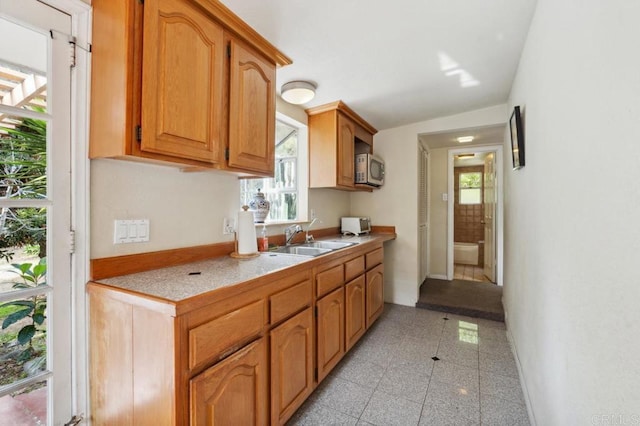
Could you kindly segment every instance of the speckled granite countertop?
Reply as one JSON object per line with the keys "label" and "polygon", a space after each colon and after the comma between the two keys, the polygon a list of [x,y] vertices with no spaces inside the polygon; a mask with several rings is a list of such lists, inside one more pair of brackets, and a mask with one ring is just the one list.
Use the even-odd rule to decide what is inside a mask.
{"label": "speckled granite countertop", "polygon": [[197,262],[112,278],[99,280],[100,283],[176,302],[203,293],[245,281],[310,260],[312,258],[288,255],[272,255],[268,253],[263,253],[258,257],[250,259],[235,259],[228,256],[220,258]]}
{"label": "speckled granite countertop", "polygon": [[[324,255],[316,258],[266,252],[255,258],[249,259],[235,259],[228,256],[202,261],[111,278],[95,280],[102,284],[171,301],[178,302],[208,292],[254,279],[258,277],[306,262],[324,258]],[[326,241],[348,241],[360,244],[372,241],[389,239],[374,234],[370,236],[322,238]],[[343,251],[339,250],[327,255]]]}

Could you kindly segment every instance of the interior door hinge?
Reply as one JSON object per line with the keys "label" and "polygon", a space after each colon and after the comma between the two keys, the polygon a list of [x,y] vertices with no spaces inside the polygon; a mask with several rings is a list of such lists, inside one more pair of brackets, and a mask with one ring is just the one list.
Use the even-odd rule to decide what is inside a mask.
{"label": "interior door hinge", "polygon": [[225,154],[224,152],[225,160],[229,160],[230,157],[229,148],[225,148]]}
{"label": "interior door hinge", "polygon": [[137,125],[136,128],[136,140],[139,142],[141,142],[142,138],[142,129],[140,125]]}
{"label": "interior door hinge", "polygon": [[75,230],[70,230],[69,233],[69,249],[71,254],[74,254],[75,252],[75,244],[76,246],[75,239]]}
{"label": "interior door hinge", "polygon": [[71,37],[69,41],[70,55],[70,67],[73,68],[76,66],[76,46],[75,37]]}
{"label": "interior door hinge", "polygon": [[231,47],[230,42],[227,46],[227,54],[228,58],[231,58]]}
{"label": "interior door hinge", "polygon": [[74,415],[68,422],[63,425],[66,426],[75,426],[79,424],[83,420],[83,416],[81,415]]}

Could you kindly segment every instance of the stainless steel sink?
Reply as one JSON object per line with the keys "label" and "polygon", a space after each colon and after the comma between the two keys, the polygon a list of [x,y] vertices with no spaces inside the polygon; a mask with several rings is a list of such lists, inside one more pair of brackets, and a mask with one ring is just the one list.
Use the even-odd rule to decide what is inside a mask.
{"label": "stainless steel sink", "polygon": [[356,242],[328,241],[316,241],[307,243],[279,247],[271,252],[278,253],[289,254],[312,257],[319,256],[337,250],[357,244]]}
{"label": "stainless steel sink", "polygon": [[358,243],[352,242],[328,241],[317,241],[315,242],[305,243],[300,246],[305,247],[310,247],[321,248],[325,249],[336,250],[351,246]]}
{"label": "stainless steel sink", "polygon": [[315,247],[311,247],[299,245],[294,246],[285,246],[279,247],[272,251],[277,253],[281,253],[299,255],[313,257],[322,255],[333,251],[332,249]]}

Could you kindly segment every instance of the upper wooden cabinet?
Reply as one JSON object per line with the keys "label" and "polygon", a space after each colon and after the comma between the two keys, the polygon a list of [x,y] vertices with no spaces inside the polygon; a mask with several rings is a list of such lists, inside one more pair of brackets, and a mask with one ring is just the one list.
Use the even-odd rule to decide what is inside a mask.
{"label": "upper wooden cabinet", "polygon": [[253,51],[242,42],[235,40],[230,40],[230,90],[229,103],[230,107],[229,126],[229,152],[228,165],[233,167],[272,175],[274,170],[275,135],[275,67]]}
{"label": "upper wooden cabinet", "polygon": [[140,159],[259,175],[272,175],[274,164],[275,112],[275,68],[292,62],[217,0],[146,0],[143,4],[136,0],[117,1],[107,0],[93,0],[92,101],[90,135],[90,158],[106,157]]}
{"label": "upper wooden cabinet", "polygon": [[306,110],[309,118],[309,187],[314,188],[333,188],[345,190],[362,190],[371,191],[371,187],[366,185],[358,185],[354,183],[355,154],[366,153],[371,153],[373,149],[373,136],[377,131],[341,101],[312,108]]}
{"label": "upper wooden cabinet", "polygon": [[224,29],[188,2],[181,0],[158,0],[147,2],[144,7],[144,40],[154,40],[153,44],[144,42],[142,78],[142,130],[141,151],[156,153],[217,164],[223,160],[222,126],[223,110],[224,56],[225,52]]}
{"label": "upper wooden cabinet", "polygon": [[337,156],[338,160],[337,167],[337,185],[345,187],[354,187],[354,172],[355,164],[354,160],[355,144],[355,123],[342,113],[338,113],[337,122],[338,126],[337,149]]}

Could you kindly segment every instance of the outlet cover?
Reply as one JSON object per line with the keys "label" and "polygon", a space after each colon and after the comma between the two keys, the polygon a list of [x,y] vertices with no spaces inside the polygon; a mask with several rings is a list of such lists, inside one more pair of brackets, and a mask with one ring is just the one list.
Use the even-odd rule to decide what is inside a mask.
{"label": "outlet cover", "polygon": [[223,220],[223,235],[229,235],[234,233],[235,231],[235,221],[233,218],[229,218],[225,217]]}

